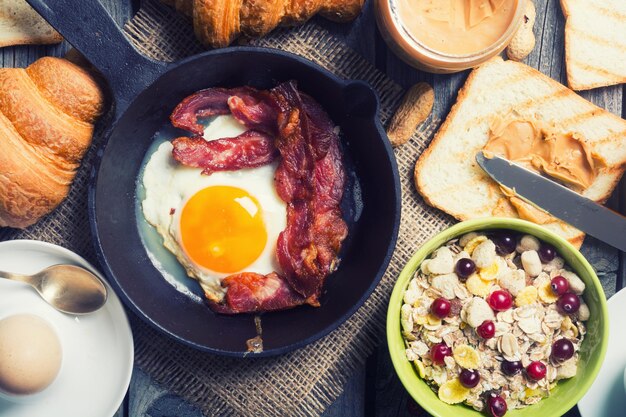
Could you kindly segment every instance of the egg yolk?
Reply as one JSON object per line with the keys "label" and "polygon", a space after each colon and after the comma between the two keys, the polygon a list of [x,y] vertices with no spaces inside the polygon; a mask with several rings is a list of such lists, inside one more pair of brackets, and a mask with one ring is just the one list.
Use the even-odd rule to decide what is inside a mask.
{"label": "egg yolk", "polygon": [[211,186],[199,191],[189,199],[183,208],[180,220],[180,227],[182,243],[187,254],[194,263],[214,271],[224,273],[233,273],[242,270],[256,260],[260,255],[265,247],[267,240],[267,232],[263,221],[261,208],[257,200],[245,190],[230,186]]}

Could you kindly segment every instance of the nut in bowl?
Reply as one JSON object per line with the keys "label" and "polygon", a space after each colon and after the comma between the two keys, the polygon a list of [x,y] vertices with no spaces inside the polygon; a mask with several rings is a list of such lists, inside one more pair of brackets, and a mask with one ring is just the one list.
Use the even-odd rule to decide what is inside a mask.
{"label": "nut in bowl", "polygon": [[[518,219],[485,218],[460,223],[442,232],[422,246],[404,268],[392,293],[387,318],[387,336],[391,358],[399,378],[411,396],[427,411],[434,416],[472,416],[487,415],[534,416],[539,415],[560,416],[574,406],[592,384],[602,364],[608,341],[608,322],[606,300],[599,281],[592,268],[582,255],[566,241],[540,226]],[[432,317],[433,324],[406,321],[411,299],[416,285],[422,284],[422,291],[428,298],[427,319]],[[450,329],[458,338],[442,335],[440,342],[428,329],[442,321],[437,315],[444,316],[445,325],[457,323],[458,329]],[[535,332],[528,328],[536,317],[553,317],[560,323],[551,330],[544,319],[540,325],[542,330]],[[451,268],[447,275],[459,290],[447,295],[446,274],[437,273]],[[535,309],[530,316],[534,319],[520,325],[521,316],[530,308]],[[500,268],[510,274],[492,273],[489,266],[501,262]],[[518,288],[509,278],[522,272],[524,277]],[[515,237],[498,242],[495,236],[508,236],[503,231],[513,232]],[[438,255],[452,254],[448,263]],[[529,300],[531,290],[537,300]],[[537,332],[542,334],[541,340],[535,340]],[[509,351],[517,345],[519,352]]]}

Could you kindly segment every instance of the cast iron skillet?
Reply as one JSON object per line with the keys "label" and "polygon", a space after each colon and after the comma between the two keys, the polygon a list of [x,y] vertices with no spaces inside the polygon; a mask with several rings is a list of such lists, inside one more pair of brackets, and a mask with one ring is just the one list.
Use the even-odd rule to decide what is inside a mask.
{"label": "cast iron skillet", "polygon": [[194,301],[176,290],[162,278],[149,259],[140,237],[135,213],[137,176],[143,159],[156,131],[161,128],[178,102],[195,91],[212,86],[230,87],[248,85],[263,88],[274,87],[277,82],[296,79],[300,89],[314,97],[342,129],[344,154],[353,162],[350,167],[360,182],[363,205],[360,216],[348,220],[351,229],[349,242],[345,245],[339,269],[327,279],[319,308],[305,307],[262,315],[264,352],[253,356],[277,355],[303,346],[329,333],[350,317],[367,299],[384,273],[394,249],[400,218],[400,192],[397,168],[393,154],[378,118],[378,99],[372,88],[360,81],[345,81],[309,61],[295,55],[271,49],[238,47],[209,51],[172,64],[150,60],[136,51],[97,0],[82,0],[78,6],[74,0],[27,0],[39,13],[98,68],[108,81],[114,100],[113,121],[107,132],[108,141],[99,152],[99,164],[94,171],[89,193],[89,213],[99,261],[116,292],[133,311],[157,329],[188,345],[213,353],[234,356],[246,355],[246,340],[257,335],[252,315],[226,316],[216,315],[203,303]]}

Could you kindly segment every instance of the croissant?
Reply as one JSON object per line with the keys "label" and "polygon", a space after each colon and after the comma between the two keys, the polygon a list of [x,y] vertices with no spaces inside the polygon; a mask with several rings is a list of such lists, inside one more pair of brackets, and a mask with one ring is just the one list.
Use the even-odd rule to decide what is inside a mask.
{"label": "croissant", "polygon": [[91,142],[96,119],[102,113],[104,102],[103,94],[95,80],[86,70],[64,59],[47,57],[38,60],[25,69],[19,68],[0,68],[0,226],[24,228],[34,223],[57,207],[66,196],[83,157]]}
{"label": "croissant", "polygon": [[242,34],[251,37],[257,37],[265,35],[279,25],[297,25],[303,23],[318,13],[330,20],[341,22],[352,20],[360,13],[364,0],[161,0],[192,18],[195,33],[197,37],[204,45],[217,48],[227,46]]}

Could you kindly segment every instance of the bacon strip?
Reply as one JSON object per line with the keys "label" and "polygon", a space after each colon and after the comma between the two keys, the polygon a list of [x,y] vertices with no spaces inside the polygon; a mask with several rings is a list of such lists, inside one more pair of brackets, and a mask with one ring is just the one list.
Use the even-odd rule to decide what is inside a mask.
{"label": "bacon strip", "polygon": [[292,290],[286,281],[276,273],[265,274],[243,273],[223,278],[222,285],[227,288],[224,302],[218,303],[209,301],[209,305],[213,311],[223,314],[233,314],[263,312],[287,309],[304,304],[305,299]]}
{"label": "bacon strip", "polygon": [[345,174],[341,160],[338,137],[330,120],[317,103],[298,92],[294,82],[279,85],[271,91],[278,110],[279,137],[276,144],[281,156],[281,161],[277,169],[275,180],[278,193],[287,204],[287,227],[278,237],[276,254],[287,282],[312,305],[319,305],[318,300],[325,278],[337,268],[340,246],[347,235],[347,225],[342,219],[340,207],[345,181]]}
{"label": "bacon strip", "polygon": [[261,91],[255,91],[254,93],[246,94],[239,94],[233,95],[229,98],[227,103],[232,116],[248,128],[258,130],[275,136],[277,132],[276,119],[276,111],[273,107],[267,92]]}
{"label": "bacon strip", "polygon": [[261,166],[272,162],[277,155],[277,151],[275,147],[273,138],[267,134],[252,130],[248,130],[236,137],[219,139],[211,141],[207,141],[200,137],[180,137],[171,141],[174,147],[172,153],[175,160],[187,166],[203,168],[202,174],[209,174],[219,171],[230,171]]}
{"label": "bacon strip", "polygon": [[336,138],[335,126],[332,121],[322,107],[312,98],[306,94],[300,93],[304,110],[305,110],[309,123],[312,150],[315,156],[316,160],[323,158],[328,151],[332,143]]}
{"label": "bacon strip", "polygon": [[195,135],[202,136],[204,132],[204,127],[197,122],[198,117],[208,117],[216,115],[225,115],[230,112],[227,101],[231,94],[230,90],[222,88],[209,88],[197,92],[187,97],[178,104],[170,116],[170,121],[175,127],[189,131]]}
{"label": "bacon strip", "polygon": [[275,112],[268,100],[267,92],[257,90],[251,87],[240,87],[231,89],[219,88],[210,88],[199,91],[187,97],[180,103],[176,107],[170,116],[171,123],[176,127],[186,130],[197,136],[202,136],[205,128],[197,122],[199,118],[231,114],[240,122],[250,129],[256,129],[271,134],[275,134]]}
{"label": "bacon strip", "polygon": [[334,271],[338,265],[338,255],[343,241],[348,233],[347,225],[343,219],[340,207],[345,185],[345,174],[338,143],[338,139],[335,134],[329,145],[328,153],[316,164],[314,181],[315,193],[315,198],[312,203],[314,215],[314,222],[312,226],[312,233],[315,239],[317,250],[316,256],[322,273],[326,276]]}

